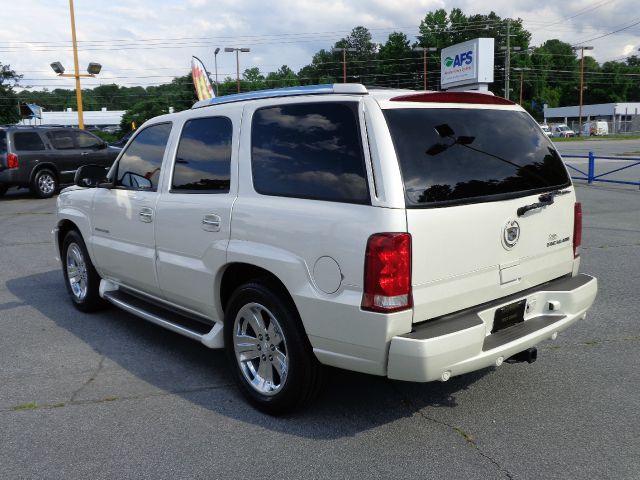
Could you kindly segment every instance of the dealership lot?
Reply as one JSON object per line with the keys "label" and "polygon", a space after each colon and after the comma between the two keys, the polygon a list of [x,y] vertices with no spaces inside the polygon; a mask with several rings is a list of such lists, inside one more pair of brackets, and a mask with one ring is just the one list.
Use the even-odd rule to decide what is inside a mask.
{"label": "dealership lot", "polygon": [[579,185],[576,192],[585,212],[582,271],[599,277],[600,293],[587,319],[540,347],[536,364],[507,365],[452,379],[447,383],[410,384],[331,369],[327,385],[319,401],[306,411],[284,418],[269,418],[249,408],[230,381],[223,354],[114,309],[91,315],[79,314],[69,302],[50,241],[55,199],[37,201],[24,193],[12,192],[0,201],[0,469],[3,478],[390,478],[504,478],[535,479],[554,478],[632,479],[640,477],[640,397],[639,393],[640,301],[640,191]]}

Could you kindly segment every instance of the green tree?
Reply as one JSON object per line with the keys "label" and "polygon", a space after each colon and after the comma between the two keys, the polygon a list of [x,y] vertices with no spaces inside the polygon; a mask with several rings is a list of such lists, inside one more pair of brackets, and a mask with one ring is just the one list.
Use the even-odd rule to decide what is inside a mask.
{"label": "green tree", "polygon": [[378,54],[378,63],[375,84],[383,86],[390,86],[398,88],[416,88],[417,71],[423,71],[417,66],[420,62],[416,53],[412,51],[409,40],[405,34],[400,32],[394,32],[389,35],[387,42],[380,46]]}
{"label": "green tree", "polygon": [[15,92],[14,88],[22,77],[22,75],[19,75],[7,65],[0,64],[0,124],[8,124],[15,123],[21,119],[18,110],[18,97]]}
{"label": "green tree", "polygon": [[295,86],[301,85],[297,75],[286,65],[284,65],[274,72],[270,72],[266,77],[265,81],[267,88],[279,88]]}

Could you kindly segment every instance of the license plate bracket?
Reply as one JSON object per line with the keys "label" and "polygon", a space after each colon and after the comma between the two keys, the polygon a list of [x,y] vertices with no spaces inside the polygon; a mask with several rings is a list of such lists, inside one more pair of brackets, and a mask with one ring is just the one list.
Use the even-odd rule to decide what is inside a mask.
{"label": "license plate bracket", "polygon": [[526,306],[526,299],[521,300],[501,307],[496,310],[494,317],[493,327],[491,333],[495,333],[517,324],[524,322],[524,314]]}

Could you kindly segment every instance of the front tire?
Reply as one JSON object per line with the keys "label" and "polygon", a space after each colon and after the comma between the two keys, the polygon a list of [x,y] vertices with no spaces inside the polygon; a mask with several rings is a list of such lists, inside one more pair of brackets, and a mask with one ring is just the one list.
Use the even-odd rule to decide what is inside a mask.
{"label": "front tire", "polygon": [[234,292],[226,308],[224,323],[225,348],[231,368],[242,392],[251,404],[263,412],[274,415],[282,414],[296,409],[312,401],[318,395],[322,382],[322,367],[314,355],[296,310],[291,301],[278,291],[270,289],[262,281],[243,285]]}
{"label": "front tire", "polygon": [[67,290],[74,305],[78,310],[85,312],[91,312],[99,310],[105,307],[107,303],[99,295],[99,290],[100,278],[93,265],[90,258],[85,244],[79,232],[72,230],[65,235],[62,246],[61,258],[63,266],[63,273]]}
{"label": "front tire", "polygon": [[32,193],[39,198],[49,198],[54,195],[58,188],[58,180],[55,174],[51,170],[43,169],[38,171],[34,177],[31,187]]}

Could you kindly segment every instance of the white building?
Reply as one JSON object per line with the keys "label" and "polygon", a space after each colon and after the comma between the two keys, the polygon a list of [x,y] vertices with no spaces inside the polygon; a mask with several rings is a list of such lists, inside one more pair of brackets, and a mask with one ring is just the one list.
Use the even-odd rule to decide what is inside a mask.
{"label": "white building", "polygon": [[[64,111],[42,111],[42,119],[26,119],[21,121],[20,124],[27,125],[51,125],[78,126],[78,113],[69,108]],[[117,110],[109,111],[104,107],[99,111],[84,111],[83,114],[85,126],[95,126],[99,127],[112,126],[119,126],[126,110]]]}
{"label": "white building", "polygon": [[[582,106],[582,123],[592,120],[603,120],[608,122],[610,126],[609,133],[621,133],[637,131],[640,127],[638,119],[638,115],[640,112],[640,102],[624,102],[616,103],[585,105]],[[551,108],[544,106],[544,113],[545,123],[561,122],[571,126],[575,126],[574,130],[576,130],[579,117],[579,106],[572,106]]]}

